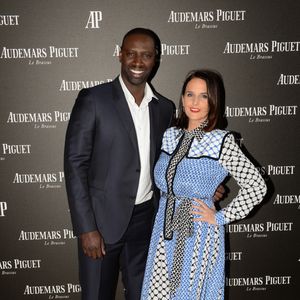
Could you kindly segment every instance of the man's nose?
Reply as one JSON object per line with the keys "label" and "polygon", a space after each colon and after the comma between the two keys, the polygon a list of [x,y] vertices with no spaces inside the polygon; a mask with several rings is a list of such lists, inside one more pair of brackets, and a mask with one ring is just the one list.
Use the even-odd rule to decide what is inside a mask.
{"label": "man's nose", "polygon": [[136,55],[133,62],[134,62],[134,64],[138,66],[143,64],[143,61],[141,56],[140,55]]}

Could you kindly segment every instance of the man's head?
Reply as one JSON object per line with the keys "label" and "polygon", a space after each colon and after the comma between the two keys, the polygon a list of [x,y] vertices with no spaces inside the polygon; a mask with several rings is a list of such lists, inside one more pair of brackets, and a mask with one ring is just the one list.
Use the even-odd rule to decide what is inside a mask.
{"label": "man's head", "polygon": [[124,45],[124,42],[128,36],[137,34],[140,35],[145,35],[152,39],[153,41],[156,53],[156,58],[159,59],[160,59],[161,51],[161,43],[159,38],[157,34],[153,31],[149,29],[145,28],[141,28],[137,27],[139,28],[135,28],[127,32],[124,36],[122,41],[121,48],[122,49]]}
{"label": "man's head", "polygon": [[152,77],[153,72],[156,68],[156,66],[160,56],[160,42],[158,36],[152,31],[148,29],[140,28],[136,28],[129,31],[124,37],[122,42],[121,49],[119,57],[119,61],[121,62],[121,74],[124,81],[128,88],[132,87],[130,86],[139,87],[137,86],[144,87],[145,83]]}

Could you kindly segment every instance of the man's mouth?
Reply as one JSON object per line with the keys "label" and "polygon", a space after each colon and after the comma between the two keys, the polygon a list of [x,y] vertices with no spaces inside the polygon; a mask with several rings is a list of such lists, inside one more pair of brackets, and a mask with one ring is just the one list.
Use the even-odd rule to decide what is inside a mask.
{"label": "man's mouth", "polygon": [[138,70],[130,69],[130,71],[133,75],[138,77],[144,73],[144,71],[140,70]]}

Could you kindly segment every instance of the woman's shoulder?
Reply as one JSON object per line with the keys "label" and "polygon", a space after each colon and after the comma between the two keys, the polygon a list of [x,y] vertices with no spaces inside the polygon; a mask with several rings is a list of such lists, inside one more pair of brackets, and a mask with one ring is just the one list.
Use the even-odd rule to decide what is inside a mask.
{"label": "woman's shoulder", "polygon": [[231,131],[219,129],[215,129],[211,131],[206,133],[206,136],[210,138],[223,138],[232,132],[229,132]]}
{"label": "woman's shoulder", "polygon": [[162,147],[161,149],[165,152],[169,153],[169,154],[173,152],[175,149],[179,140],[183,133],[183,130],[177,127],[171,127],[167,129],[164,134],[162,143]]}
{"label": "woman's shoulder", "polygon": [[222,130],[218,129],[214,129],[214,130],[207,132],[206,132],[201,141],[195,140],[194,142],[191,150],[189,156],[194,157],[209,157],[214,159],[218,159],[220,157],[220,153],[226,136],[230,134],[230,131]]}
{"label": "woman's shoulder", "polygon": [[164,136],[169,137],[174,137],[172,136],[180,134],[184,131],[183,130],[177,127],[173,126],[174,127],[170,127],[165,131]]}

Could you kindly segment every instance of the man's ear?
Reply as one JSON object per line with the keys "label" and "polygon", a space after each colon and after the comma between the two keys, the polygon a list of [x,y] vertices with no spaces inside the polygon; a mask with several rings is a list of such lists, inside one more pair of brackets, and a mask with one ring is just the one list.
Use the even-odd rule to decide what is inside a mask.
{"label": "man's ear", "polygon": [[119,62],[123,61],[122,60],[122,50],[120,50],[118,58],[119,58]]}

